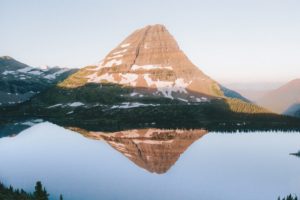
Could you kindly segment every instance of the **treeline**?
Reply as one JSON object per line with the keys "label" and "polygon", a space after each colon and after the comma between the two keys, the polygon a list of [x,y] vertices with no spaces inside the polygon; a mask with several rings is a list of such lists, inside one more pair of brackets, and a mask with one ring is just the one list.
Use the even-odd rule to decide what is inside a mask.
{"label": "treeline", "polygon": [[[0,200],[49,200],[49,196],[50,196],[47,191],[40,181],[37,181],[35,187],[35,191],[32,193],[28,193],[26,192],[22,189],[14,189],[12,186],[6,187],[4,184],[0,183]],[[59,200],[63,200],[63,196],[61,194]]]}
{"label": "treeline", "polygon": [[[248,131],[267,131],[271,130],[284,131],[300,131],[300,119],[271,113],[263,108],[237,99],[217,99],[207,102],[186,104],[181,101],[165,98],[145,96],[141,97],[131,96],[132,90],[114,85],[90,85],[77,88],[59,88],[55,87],[48,90],[48,92],[42,93],[29,101],[19,105],[7,107],[0,107],[0,125],[12,124],[29,119],[42,119],[66,127],[76,127],[93,131],[117,131],[130,129],[145,128],[188,129],[202,128],[211,131],[225,132]],[[154,106],[127,108],[112,108],[113,106],[122,104],[122,102],[131,102],[156,105]],[[71,102],[78,102],[77,101],[86,105],[77,107],[65,106],[49,107],[57,104],[61,104],[65,105]]]}
{"label": "treeline", "polygon": [[225,100],[231,111],[239,113],[255,114],[258,113],[269,113],[271,112],[262,107],[258,106],[258,105],[243,101],[239,99],[229,98],[228,98]]}
{"label": "treeline", "polygon": [[282,198],[283,199],[281,199],[279,196],[277,200],[299,200],[298,199],[296,195],[294,196],[290,194],[290,195],[287,196]]}

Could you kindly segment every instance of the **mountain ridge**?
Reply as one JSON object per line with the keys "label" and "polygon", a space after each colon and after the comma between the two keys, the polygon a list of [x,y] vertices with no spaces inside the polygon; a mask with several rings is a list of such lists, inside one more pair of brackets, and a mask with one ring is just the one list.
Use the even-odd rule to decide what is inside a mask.
{"label": "mountain ridge", "polygon": [[35,95],[54,85],[76,71],[76,69],[72,69],[55,67],[44,69],[37,68],[30,66],[18,61],[13,58],[9,56],[2,56],[0,59],[0,106],[7,105],[11,105],[23,102],[29,99]]}
{"label": "mountain ridge", "polygon": [[295,105],[300,103],[300,79],[294,79],[274,90],[273,90],[257,101],[258,104],[278,113],[285,113],[289,110],[291,110],[291,107]]}

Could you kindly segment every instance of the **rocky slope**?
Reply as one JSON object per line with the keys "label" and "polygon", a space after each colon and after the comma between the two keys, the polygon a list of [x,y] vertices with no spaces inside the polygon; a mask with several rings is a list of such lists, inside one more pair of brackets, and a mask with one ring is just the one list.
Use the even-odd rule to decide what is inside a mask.
{"label": "rocky slope", "polygon": [[270,92],[263,97],[257,101],[258,104],[278,113],[285,113],[293,115],[292,114],[293,112],[297,110],[297,104],[300,104],[300,79],[295,79],[282,86],[277,89]]}
{"label": "rocky slope", "polygon": [[137,30],[129,36],[114,49],[96,66],[90,66],[83,68],[60,84],[59,86],[67,88],[74,88],[82,86],[88,83],[114,83],[120,85],[134,88],[134,92],[140,94],[148,94],[174,99],[174,98],[197,102],[204,101],[212,97],[218,97],[223,95],[218,83],[206,75],[190,61],[184,53],[180,49],[177,43],[173,37],[163,25],[153,25]]}
{"label": "rocky slope", "polygon": [[173,130],[151,129],[144,129],[123,131],[111,133],[94,132],[86,131],[81,129],[75,128],[69,128],[72,130],[80,133],[89,138],[99,140],[103,140],[109,144],[112,147],[121,153],[138,166],[145,169],[150,172],[159,174],[166,173],[176,162],[179,158],[184,152],[192,143],[200,138],[207,133],[207,131],[201,130]]}
{"label": "rocky slope", "polygon": [[33,96],[49,87],[54,85],[65,78],[73,73],[78,70],[57,67],[41,69],[32,67],[18,61],[8,56],[4,56],[0,58],[0,105],[10,105],[23,102],[23,101],[27,100]]}

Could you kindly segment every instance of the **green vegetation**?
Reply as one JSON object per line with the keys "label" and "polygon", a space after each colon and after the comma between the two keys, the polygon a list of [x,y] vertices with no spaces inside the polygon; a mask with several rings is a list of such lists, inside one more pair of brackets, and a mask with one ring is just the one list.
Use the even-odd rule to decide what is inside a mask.
{"label": "green vegetation", "polygon": [[85,77],[89,75],[90,75],[91,71],[87,70],[90,67],[96,67],[94,66],[88,66],[84,68],[79,70],[75,73],[70,76],[58,85],[59,87],[64,88],[74,88],[85,85],[87,81],[87,78],[83,78]]}
{"label": "green vegetation", "polygon": [[[35,186],[35,190],[33,194],[25,192],[22,188],[21,190],[18,189],[14,189],[11,185],[10,187],[6,187],[4,184],[0,183],[0,199],[3,200],[47,200],[49,199],[49,195],[46,190],[47,189],[43,188],[42,183],[39,181],[37,181]],[[63,200],[63,196],[61,194],[60,196],[60,200]]]}
{"label": "green vegetation", "polygon": [[23,189],[19,190],[20,189],[15,189],[11,186],[7,188],[1,182],[0,185],[0,199],[3,200],[34,200],[34,199],[33,195],[30,194],[25,192]]}
{"label": "green vegetation", "polygon": [[290,195],[287,196],[281,199],[282,198],[278,197],[278,200],[298,200],[297,196],[294,196],[290,194]]}
{"label": "green vegetation", "polygon": [[222,90],[220,86],[218,85],[220,84],[215,83],[211,86],[213,87],[211,88],[214,93],[215,94],[217,95],[215,96],[223,96],[224,95]]}
{"label": "green vegetation", "polygon": [[[192,103],[188,103],[177,100],[148,95],[138,96],[132,96],[133,89],[112,84],[88,84],[84,86],[76,88],[67,88],[55,87],[50,89],[46,92],[40,94],[31,100],[23,104],[12,107],[4,107],[0,108],[0,123],[6,124],[37,118],[52,122],[61,126],[82,128],[87,130],[102,131],[115,131],[136,128],[179,128],[183,129],[198,128],[206,129],[209,131],[219,131],[223,132],[261,130],[283,130],[290,131],[295,130],[300,131],[300,120],[296,118],[274,114],[265,109],[258,106],[238,99],[224,98],[214,99],[208,102]],[[130,108],[121,108],[117,106],[127,102],[147,104],[152,105]],[[82,102],[84,106],[73,107],[67,105],[74,102]]]}
{"label": "green vegetation", "polygon": [[46,92],[39,95],[35,98],[28,102],[35,105],[46,106],[53,105],[58,103],[81,102],[87,104],[96,104],[113,105],[124,102],[134,102],[138,101],[142,103],[157,103],[170,104],[175,102],[179,103],[181,101],[173,101],[170,99],[158,97],[144,95],[143,97],[134,97],[129,95],[133,92],[132,88],[120,86],[115,84],[101,84],[103,85],[95,84],[87,84],[87,85],[75,88],[58,87],[54,87],[50,89]]}
{"label": "green vegetation", "polygon": [[245,102],[241,100],[238,99],[228,98],[225,100],[231,111],[239,113],[246,113],[250,114],[261,113],[270,113],[270,111],[269,111],[264,108],[251,103]]}

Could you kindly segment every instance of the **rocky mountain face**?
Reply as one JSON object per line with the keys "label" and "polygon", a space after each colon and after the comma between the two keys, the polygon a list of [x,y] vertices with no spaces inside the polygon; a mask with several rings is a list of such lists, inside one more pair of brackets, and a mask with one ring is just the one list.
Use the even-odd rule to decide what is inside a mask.
{"label": "rocky mountain face", "polygon": [[41,69],[32,67],[18,61],[8,56],[4,56],[0,58],[0,105],[10,105],[23,102],[23,101],[27,100],[36,94],[56,84],[60,81],[64,79],[73,73],[78,70],[57,67]]}
{"label": "rocky mountain face", "polygon": [[179,158],[190,145],[197,140],[203,136],[207,133],[207,131],[201,130],[173,130],[151,129],[140,129],[116,132],[112,133],[92,132],[82,130],[74,128],[72,130],[76,131],[83,134],[86,137],[93,139],[103,140],[109,144],[112,147],[121,153],[138,166],[145,169],[150,172],[159,174],[166,173],[176,162]]}
{"label": "rocky mountain face", "polygon": [[190,61],[184,53],[180,49],[177,43],[173,37],[163,25],[153,25],[137,30],[130,35],[114,49],[96,66],[90,66],[83,68],[60,84],[61,87],[70,88],[76,88],[91,83],[101,84],[102,83],[111,83],[134,88],[134,93],[139,94],[148,94],[174,99],[174,98],[181,99],[185,101],[200,102],[212,98],[223,96],[223,93],[218,83],[206,75]]}
{"label": "rocky mountain face", "polygon": [[285,113],[293,116],[293,112],[297,110],[297,104],[300,104],[300,79],[295,79],[282,86],[277,89],[270,92],[257,101],[258,104],[278,113]]}

